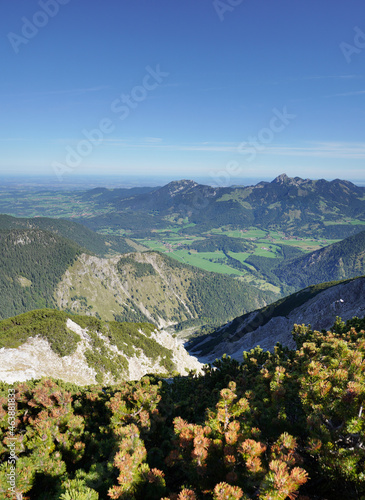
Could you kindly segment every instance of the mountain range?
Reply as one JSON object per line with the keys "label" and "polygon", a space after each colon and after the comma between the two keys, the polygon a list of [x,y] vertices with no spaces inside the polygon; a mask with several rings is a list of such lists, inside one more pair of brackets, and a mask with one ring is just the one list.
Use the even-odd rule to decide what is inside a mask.
{"label": "mountain range", "polygon": [[[199,184],[190,180],[174,181],[160,188],[125,198],[112,197],[112,189],[107,202],[114,207],[111,213],[89,218],[82,222],[92,229],[99,229],[107,224],[112,226],[123,220],[123,214],[129,213],[136,222],[135,233],[142,230],[137,222],[141,214],[147,215],[144,229],[151,229],[167,217],[176,221],[180,218],[185,218],[195,227],[183,231],[202,232],[225,225],[235,228],[243,228],[253,226],[268,229],[282,230],[293,235],[307,235],[315,231],[318,236],[343,238],[362,230],[360,221],[365,221],[365,188],[359,187],[348,181],[337,179],[332,181],[303,179],[298,177],[292,178],[283,173],[271,182],[261,182],[254,186],[214,187]],[[354,220],[353,224],[346,223],[346,219]]]}

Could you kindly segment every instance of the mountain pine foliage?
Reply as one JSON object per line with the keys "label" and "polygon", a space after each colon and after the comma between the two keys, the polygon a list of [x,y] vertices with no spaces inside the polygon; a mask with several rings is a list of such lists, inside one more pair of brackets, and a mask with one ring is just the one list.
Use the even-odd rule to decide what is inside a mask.
{"label": "mountain pine foliage", "polygon": [[[0,411],[1,441],[0,496],[5,499],[70,500],[125,499],[216,500],[261,499],[336,500],[365,498],[365,348],[365,320],[353,319],[345,324],[338,318],[330,332],[312,331],[309,327],[296,325],[292,331],[298,348],[293,352],[277,344],[274,354],[257,349],[244,353],[242,364],[227,357],[205,367],[205,374],[163,380],[152,376],[111,387],[92,386],[83,388],[48,379],[1,386]],[[9,396],[14,391],[16,403],[14,429],[9,426]],[[17,474],[14,489],[9,491],[8,473],[14,462]]]}

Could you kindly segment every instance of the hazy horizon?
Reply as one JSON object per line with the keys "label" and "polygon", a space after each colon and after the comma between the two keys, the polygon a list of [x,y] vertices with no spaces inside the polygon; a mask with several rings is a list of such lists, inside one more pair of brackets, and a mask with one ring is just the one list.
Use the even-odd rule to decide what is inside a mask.
{"label": "hazy horizon", "polygon": [[[231,178],[229,183],[222,182],[225,178],[202,177],[196,176],[188,177],[184,176],[173,177],[161,175],[152,176],[121,176],[111,174],[107,175],[71,176],[61,183],[52,176],[42,175],[18,175],[0,175],[0,190],[16,188],[17,189],[27,188],[32,189],[73,190],[83,190],[97,188],[97,187],[110,189],[115,188],[154,187],[160,187],[174,181],[187,180],[191,180],[204,185],[209,185],[213,187],[250,186],[256,185],[260,182],[270,182],[274,180],[274,177]],[[365,181],[340,178],[342,180],[348,181],[360,187],[365,186]],[[332,181],[338,178],[327,178],[326,181]],[[321,176],[310,180],[316,180],[323,179]]]}

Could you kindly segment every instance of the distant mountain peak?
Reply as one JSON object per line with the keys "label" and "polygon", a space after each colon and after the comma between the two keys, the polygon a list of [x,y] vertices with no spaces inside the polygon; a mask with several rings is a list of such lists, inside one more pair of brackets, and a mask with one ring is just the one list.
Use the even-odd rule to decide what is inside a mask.
{"label": "distant mountain peak", "polygon": [[275,178],[272,182],[273,184],[288,185],[300,186],[309,182],[309,183],[313,182],[308,179],[303,179],[299,177],[296,177],[292,178],[283,173]]}
{"label": "distant mountain peak", "polygon": [[272,182],[273,183],[280,184],[284,184],[291,180],[285,173],[283,173],[275,178]]}
{"label": "distant mountain peak", "polygon": [[198,183],[192,180],[187,179],[183,179],[181,180],[171,181],[171,182],[167,184],[167,186],[176,187],[182,187],[180,186],[187,187],[193,187],[198,185]]}
{"label": "distant mountain peak", "polygon": [[182,179],[184,180],[173,181],[168,184],[165,186],[168,190],[169,194],[172,196],[174,196],[179,193],[179,192],[188,190],[198,186],[198,183],[192,180]]}

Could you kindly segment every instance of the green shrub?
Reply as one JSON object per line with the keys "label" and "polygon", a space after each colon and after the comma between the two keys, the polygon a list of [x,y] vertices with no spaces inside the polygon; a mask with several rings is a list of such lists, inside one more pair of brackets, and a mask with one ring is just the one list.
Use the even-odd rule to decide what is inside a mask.
{"label": "green shrub", "polygon": [[66,312],[46,309],[32,311],[4,320],[0,321],[0,347],[15,348],[27,341],[28,337],[34,337],[39,336],[48,340],[53,351],[61,356],[70,355],[76,351],[78,342],[80,341],[80,336],[66,327],[66,323],[68,316]]}
{"label": "green shrub", "polygon": [[94,490],[85,486],[84,482],[80,480],[76,479],[76,480],[67,481],[63,486],[64,492],[60,495],[59,500],[99,500],[99,494]]}

